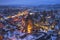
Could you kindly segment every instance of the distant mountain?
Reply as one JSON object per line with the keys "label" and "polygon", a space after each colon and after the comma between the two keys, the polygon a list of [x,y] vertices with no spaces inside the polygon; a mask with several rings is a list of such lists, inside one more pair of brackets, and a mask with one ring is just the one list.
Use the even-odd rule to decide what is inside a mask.
{"label": "distant mountain", "polygon": [[46,8],[47,7],[52,8],[52,7],[56,8],[60,8],[60,4],[56,4],[52,5],[36,5],[38,6],[30,5],[0,5],[0,8],[4,8],[13,7],[13,8],[20,7],[39,7]]}

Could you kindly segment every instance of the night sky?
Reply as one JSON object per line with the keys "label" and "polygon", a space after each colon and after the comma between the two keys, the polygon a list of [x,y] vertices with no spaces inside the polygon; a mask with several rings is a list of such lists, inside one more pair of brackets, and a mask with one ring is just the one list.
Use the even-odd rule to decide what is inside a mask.
{"label": "night sky", "polygon": [[0,5],[34,5],[47,4],[60,4],[60,0],[0,0]]}

